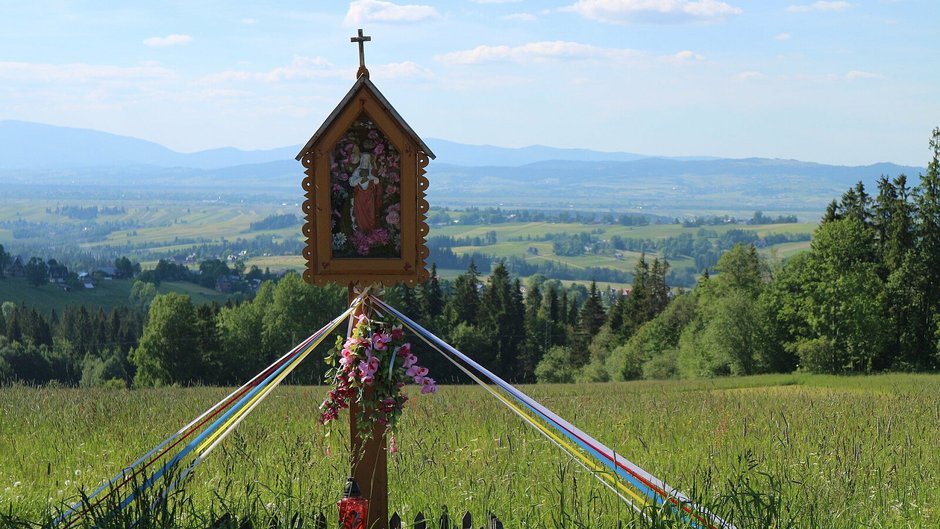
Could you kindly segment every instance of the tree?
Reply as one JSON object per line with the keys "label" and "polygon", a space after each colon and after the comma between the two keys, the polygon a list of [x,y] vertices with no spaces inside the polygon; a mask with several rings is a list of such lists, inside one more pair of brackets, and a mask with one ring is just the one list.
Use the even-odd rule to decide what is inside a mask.
{"label": "tree", "polygon": [[570,383],[574,382],[577,370],[572,364],[571,360],[571,351],[566,347],[560,346],[556,346],[549,349],[537,366],[535,374],[539,383]]}
{"label": "tree", "polygon": [[[887,342],[886,324],[881,311],[883,291],[883,284],[877,273],[877,263],[874,258],[874,231],[854,216],[821,225],[814,235],[807,275],[803,280],[805,289],[804,314],[809,330],[808,343],[825,344],[835,357],[827,356],[826,363],[819,363],[816,354],[801,358],[801,363],[809,369],[828,372],[854,371],[865,372],[880,366],[875,363],[884,355]],[[818,347],[809,348],[804,344],[803,351],[819,351]]]}
{"label": "tree", "polygon": [[475,324],[479,312],[480,300],[478,288],[479,282],[477,269],[473,261],[471,261],[467,271],[456,278],[454,285],[454,294],[450,303],[453,315],[457,319],[450,324],[455,324],[463,322],[471,324]]}
{"label": "tree", "polygon": [[114,264],[116,277],[120,279],[132,279],[136,274],[140,273],[140,267],[139,263],[132,263],[127,257],[121,256],[123,257],[116,258]]}
{"label": "tree", "polygon": [[222,308],[216,318],[222,354],[221,362],[225,367],[224,379],[232,382],[245,380],[265,366],[265,362],[276,353],[264,350],[264,320],[266,312],[273,302],[275,285],[271,282],[266,280],[261,285],[253,300],[236,305],[232,304]]}
{"label": "tree", "polygon": [[678,356],[679,370],[687,376],[708,376],[732,374],[747,375],[765,370],[760,361],[761,342],[764,334],[757,305],[757,301],[764,287],[767,274],[766,266],[752,244],[737,244],[720,258],[717,267],[719,274],[710,278],[695,289],[696,315],[680,336]]}
{"label": "tree", "polygon": [[38,257],[31,257],[25,266],[25,272],[27,281],[34,286],[42,286],[48,282],[48,267],[44,260]]}
{"label": "tree", "polygon": [[[300,275],[292,272],[284,276],[275,287],[270,305],[266,307],[262,316],[263,327],[262,342],[253,344],[266,355],[265,361],[272,361],[277,357],[287,352],[332,319],[346,308],[346,294],[345,290],[333,284],[321,287],[305,283]],[[309,383],[316,383],[321,380],[324,369],[322,362],[310,362],[301,366],[296,375]]]}
{"label": "tree", "polygon": [[[914,200],[916,207],[915,234],[917,241],[918,260],[925,274],[923,283],[924,295],[929,305],[926,311],[928,329],[932,329],[940,325],[940,128],[934,128],[929,144],[933,156],[928,164],[926,173],[921,175],[920,183],[914,191]],[[935,366],[938,359],[934,359]]]}
{"label": "tree", "polygon": [[878,181],[879,193],[875,200],[873,226],[877,235],[878,249],[883,268],[883,277],[891,270],[898,268],[904,260],[906,255],[914,249],[914,210],[913,205],[910,201],[910,189],[908,189],[906,176],[902,174],[892,180],[883,175]]}
{"label": "tree", "polygon": [[0,244],[0,278],[4,278],[5,269],[10,265],[11,259],[10,254],[6,252],[2,244]]}
{"label": "tree", "polygon": [[145,313],[149,311],[150,306],[153,300],[157,295],[157,290],[153,283],[139,281],[135,281],[132,285],[130,292],[129,299],[132,306]]}
{"label": "tree", "polygon": [[193,383],[200,370],[199,365],[200,353],[197,349],[196,311],[189,297],[175,293],[156,296],[150,308],[148,322],[145,328],[138,347],[132,351],[130,359],[137,369],[134,380],[135,386],[155,386]]}
{"label": "tree", "polygon": [[436,262],[431,266],[430,276],[428,281],[418,286],[416,293],[421,316],[426,324],[430,326],[432,330],[437,326],[433,324],[443,313],[445,301],[443,292],[438,275]]}
{"label": "tree", "polygon": [[589,362],[590,358],[588,347],[591,341],[601,328],[606,320],[606,315],[597,287],[596,282],[592,281],[588,296],[580,311],[577,330],[575,334],[575,340],[572,346],[573,351],[572,360],[575,366],[579,368]]}
{"label": "tree", "polygon": [[507,268],[503,262],[499,262],[490,275],[488,285],[480,301],[479,312],[476,320],[484,334],[492,339],[491,345],[495,352],[496,360],[495,371],[502,376],[515,376],[520,345],[524,337],[524,309],[518,284],[511,282]]}

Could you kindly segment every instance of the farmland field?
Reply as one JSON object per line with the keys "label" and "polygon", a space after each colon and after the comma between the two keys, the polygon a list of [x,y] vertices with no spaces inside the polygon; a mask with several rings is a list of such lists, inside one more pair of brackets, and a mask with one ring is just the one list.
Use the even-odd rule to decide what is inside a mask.
{"label": "farmland field", "polygon": [[[0,279],[0,302],[10,301],[17,305],[22,304],[48,314],[55,310],[60,313],[66,305],[93,307],[109,311],[115,307],[130,305],[130,294],[133,281],[127,280],[101,280],[93,290],[80,289],[66,293],[58,285],[48,284],[38,287],[31,285],[23,278],[7,278]],[[186,282],[163,282],[157,287],[157,291],[162,294],[173,292],[188,295],[196,304],[215,303],[224,304],[228,296],[217,291]]]}
{"label": "farmland field", "polygon": [[[524,391],[673,486],[702,500],[740,528],[933,528],[940,522],[940,376],[894,375],[842,378],[796,374],[690,381],[524,386]],[[454,511],[470,510],[477,520],[491,510],[510,527],[613,527],[622,519],[629,528],[635,519],[629,508],[548,442],[477,387],[448,386],[435,396],[415,396],[406,410],[396,441],[400,451],[390,457],[390,507],[409,521],[419,511],[437,516],[444,504]],[[220,388],[163,388],[131,391],[12,387],[0,390],[0,516],[40,521],[82,489],[93,488],[228,393]],[[322,510],[336,523],[335,507],[347,469],[346,434],[340,426],[329,437],[317,422],[317,406],[326,390],[316,387],[279,387],[195,473],[185,489],[183,526],[203,527],[222,510],[253,518],[257,527]]]}

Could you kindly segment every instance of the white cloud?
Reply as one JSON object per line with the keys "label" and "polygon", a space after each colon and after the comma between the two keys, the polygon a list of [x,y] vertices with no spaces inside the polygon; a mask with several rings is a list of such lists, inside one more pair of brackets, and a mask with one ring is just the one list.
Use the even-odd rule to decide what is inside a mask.
{"label": "white cloud", "polygon": [[824,11],[843,11],[853,6],[848,1],[835,1],[819,0],[811,4],[791,5],[786,8],[786,12],[796,13],[801,12]]}
{"label": "white cloud", "polygon": [[165,37],[151,37],[143,40],[144,45],[152,47],[162,47],[188,44],[193,40],[190,35],[172,34]]}
{"label": "white cloud", "polygon": [[401,23],[414,22],[441,17],[433,6],[411,4],[405,6],[382,0],[357,0],[350,3],[345,19],[347,25],[355,26],[370,22],[389,23]]}
{"label": "white cloud", "polygon": [[404,78],[414,78],[429,79],[434,76],[432,71],[417,64],[411,61],[404,61],[404,62],[379,65],[369,68],[375,78],[385,79]]}
{"label": "white cloud", "polygon": [[242,18],[240,22],[245,25],[252,25],[256,24],[257,20],[253,18]]}
{"label": "white cloud", "polygon": [[791,39],[791,35],[790,34],[786,32],[782,32],[775,36],[775,40],[782,41],[786,41]]}
{"label": "white cloud", "polygon": [[446,64],[474,64],[490,62],[517,62],[521,63],[536,62],[545,62],[551,60],[568,60],[591,59],[621,60],[638,56],[639,52],[628,49],[603,48],[581,43],[562,41],[543,41],[530,43],[515,47],[505,46],[479,46],[470,50],[453,52],[438,56],[435,59]]}
{"label": "white cloud", "polygon": [[704,56],[693,52],[689,50],[685,50],[677,53],[670,57],[672,60],[681,62],[692,61],[700,61],[705,59]]}
{"label": "white cloud", "polygon": [[290,64],[278,67],[266,72],[257,72],[237,70],[224,71],[207,76],[199,81],[204,84],[211,84],[229,82],[257,81],[261,82],[274,83],[286,81],[318,79],[325,78],[347,76],[352,77],[352,69],[345,70],[336,68],[327,60],[321,57],[305,57],[301,56],[294,58]]}
{"label": "white cloud", "polygon": [[119,80],[165,79],[174,75],[171,70],[159,66],[151,65],[132,67],[123,67],[108,65],[97,65],[78,63],[60,65],[56,64],[13,62],[0,62],[0,79],[8,79],[27,82],[38,82],[42,83],[71,81],[80,82]]}
{"label": "white cloud", "polygon": [[586,18],[608,23],[625,24],[636,22],[665,23],[678,23],[720,20],[732,15],[738,15],[742,13],[741,9],[717,0],[578,0],[575,4],[562,8],[562,11],[576,12]]}
{"label": "white cloud", "polygon": [[884,77],[882,74],[875,73],[857,70],[853,70],[848,72],[844,77],[849,80],[870,79],[880,79]]}
{"label": "white cloud", "polygon": [[199,94],[207,99],[238,99],[255,96],[256,94],[251,91],[227,89],[220,89],[208,88],[201,91]]}
{"label": "white cloud", "polygon": [[736,79],[743,80],[759,80],[766,79],[767,75],[761,72],[755,71],[745,71],[739,73],[734,76]]}
{"label": "white cloud", "polygon": [[514,13],[500,17],[501,19],[506,20],[526,22],[531,22],[537,20],[536,16],[529,13]]}

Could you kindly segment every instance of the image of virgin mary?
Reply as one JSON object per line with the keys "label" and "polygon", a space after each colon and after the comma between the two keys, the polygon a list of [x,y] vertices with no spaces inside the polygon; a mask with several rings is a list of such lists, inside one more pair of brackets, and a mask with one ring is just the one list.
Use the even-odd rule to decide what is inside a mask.
{"label": "image of virgin mary", "polygon": [[401,254],[400,231],[400,153],[369,119],[361,118],[354,122],[344,136],[339,139],[332,150],[330,164],[331,199],[332,253],[334,257],[357,257],[374,258],[397,257]]}
{"label": "image of virgin mary", "polygon": [[374,147],[367,141],[364,146],[364,153],[356,146],[353,151],[353,161],[358,155],[359,161],[349,178],[349,183],[353,188],[353,203],[352,212],[354,224],[360,232],[371,232],[378,227],[378,213],[380,209],[382,197],[378,178],[375,174],[375,162],[370,150]]}

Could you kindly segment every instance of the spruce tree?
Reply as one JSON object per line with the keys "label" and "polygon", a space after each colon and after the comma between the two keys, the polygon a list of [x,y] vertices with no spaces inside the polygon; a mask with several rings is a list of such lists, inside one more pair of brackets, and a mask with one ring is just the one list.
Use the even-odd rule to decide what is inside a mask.
{"label": "spruce tree", "polygon": [[580,311],[578,326],[575,335],[575,342],[572,353],[572,362],[576,367],[580,367],[587,363],[590,359],[587,348],[593,338],[602,327],[606,319],[606,315],[596,283],[592,281],[588,296]]}
{"label": "spruce tree", "polygon": [[444,309],[444,296],[438,275],[436,262],[431,266],[430,276],[428,281],[420,285],[417,289],[417,295],[420,312],[424,322],[434,328],[433,322],[440,317]]}
{"label": "spruce tree", "polygon": [[466,272],[457,277],[454,283],[454,294],[451,300],[451,307],[456,321],[450,322],[453,325],[460,323],[476,324],[480,305],[480,298],[478,289],[479,277],[474,261],[472,259]]}
{"label": "spruce tree", "polygon": [[[920,266],[924,273],[924,297],[928,304],[927,308],[928,330],[940,331],[940,128],[934,128],[929,144],[933,157],[928,164],[926,173],[921,176],[921,180],[914,193],[917,210],[915,225],[915,232],[917,237]],[[931,359],[932,365],[936,365],[940,360],[934,354]],[[924,352],[925,357],[937,349],[937,345]]]}

